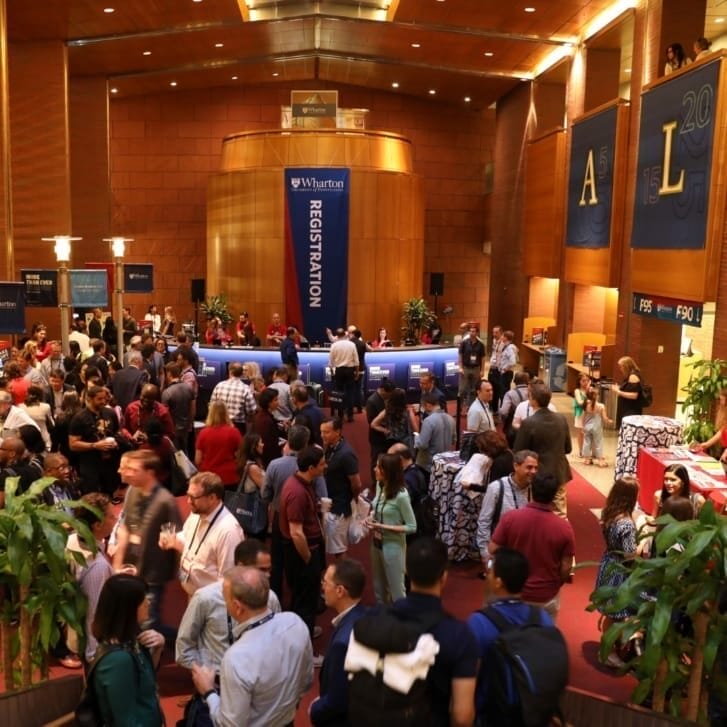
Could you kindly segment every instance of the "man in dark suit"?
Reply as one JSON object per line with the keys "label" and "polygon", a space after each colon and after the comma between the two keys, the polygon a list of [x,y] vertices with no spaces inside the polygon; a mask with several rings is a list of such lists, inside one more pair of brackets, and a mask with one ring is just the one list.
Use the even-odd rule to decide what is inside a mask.
{"label": "man in dark suit", "polygon": [[334,629],[326,656],[320,673],[320,697],[311,704],[310,717],[312,724],[316,726],[343,727],[348,724],[348,680],[344,665],[350,637],[355,622],[367,613],[367,608],[360,603],[365,584],[365,572],[361,563],[355,560],[343,558],[333,562],[328,568],[323,579],[323,593],[326,605],[333,608],[337,614],[333,621]]}
{"label": "man in dark suit", "polygon": [[525,449],[531,450],[539,454],[538,473],[545,475],[550,474],[554,476],[559,486],[554,501],[555,512],[562,518],[567,518],[566,483],[573,479],[566,455],[571,452],[572,446],[568,423],[564,415],[548,410],[552,392],[544,385],[532,385],[530,393],[530,407],[535,410],[528,418],[523,420],[515,439],[513,450],[517,451]]}

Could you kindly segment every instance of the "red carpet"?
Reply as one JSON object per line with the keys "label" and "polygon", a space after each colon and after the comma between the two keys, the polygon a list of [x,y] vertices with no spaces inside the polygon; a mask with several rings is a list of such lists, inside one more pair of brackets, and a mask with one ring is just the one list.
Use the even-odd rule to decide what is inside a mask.
{"label": "red carpet", "polygon": [[[577,569],[573,584],[563,586],[559,625],[569,645],[571,661],[570,685],[626,703],[635,684],[631,677],[621,677],[597,664],[598,640],[597,615],[585,611],[595,578],[595,566]],[[603,543],[598,523],[590,509],[603,506],[604,497],[578,474],[568,487],[568,503],[570,519],[576,533],[576,557],[578,562],[598,561],[602,555]],[[444,596],[444,602],[448,612],[463,619],[482,605],[483,582],[476,577],[479,563],[453,564]],[[173,664],[171,653],[166,653],[159,674],[160,693],[168,725],[174,725],[184,711],[176,705],[181,696],[191,693],[191,680],[187,672]],[[367,429],[364,415],[357,415],[354,425],[345,424],[344,434],[359,453],[363,486],[369,486]],[[168,590],[164,606],[165,620],[169,623],[179,623],[187,598],[175,582]],[[318,617],[318,624],[323,627],[324,634],[314,642],[316,652],[324,653],[330,634],[333,611]],[[307,713],[308,704],[318,693],[318,670],[316,670],[314,686],[301,705],[296,722],[298,727],[309,724]],[[352,548],[351,555],[369,566],[368,541]],[[364,600],[368,603],[374,603],[373,590],[369,582]],[[186,499],[178,498],[185,517],[188,510]],[[56,675],[69,673],[63,669],[53,669]]]}

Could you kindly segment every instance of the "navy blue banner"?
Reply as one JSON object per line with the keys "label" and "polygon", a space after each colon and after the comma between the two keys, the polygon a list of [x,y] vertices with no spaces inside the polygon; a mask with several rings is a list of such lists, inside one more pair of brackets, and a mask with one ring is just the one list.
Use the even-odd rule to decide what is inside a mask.
{"label": "navy blue banner", "polygon": [[71,305],[75,308],[92,308],[96,307],[107,308],[108,302],[107,273],[105,269],[82,269],[69,271],[71,296]]}
{"label": "navy blue banner", "polygon": [[366,366],[366,387],[368,392],[376,391],[384,380],[387,379],[393,382],[395,380],[396,368],[396,363],[381,363],[377,364],[371,364]]}
{"label": "navy blue banner", "polygon": [[295,325],[311,340],[324,340],[326,328],[346,327],[347,308],[349,193],[349,170],[337,168],[296,168],[285,170],[286,214],[285,239],[286,319],[289,325]]}
{"label": "navy blue banner", "polygon": [[58,305],[58,275],[57,270],[43,269],[21,269],[21,278],[25,287],[25,303],[26,307],[54,307]]}
{"label": "navy blue banner", "polygon": [[153,278],[153,264],[124,264],[124,291],[128,293],[150,293],[154,291]]}
{"label": "navy blue banner", "polygon": [[631,247],[647,249],[704,249],[706,245],[706,231],[715,125],[715,114],[720,65],[719,61],[687,71],[643,93],[642,100],[635,207]]}
{"label": "navy blue banner", "polygon": [[0,282],[0,333],[20,334],[25,332],[25,287],[23,283],[11,282]]}
{"label": "navy blue banner", "polygon": [[426,362],[414,362],[408,365],[407,384],[409,389],[416,389],[420,388],[420,384],[419,380],[422,374],[434,374],[434,365],[433,361],[428,361]]}
{"label": "navy blue banner", "polygon": [[697,302],[667,298],[637,293],[633,293],[632,300],[632,313],[647,317],[652,317],[677,323],[681,325],[700,327],[703,313],[703,305]]}
{"label": "navy blue banner", "polygon": [[613,106],[592,117],[576,123],[572,128],[568,196],[566,247],[595,249],[608,247],[610,243],[610,227],[614,179],[613,175],[617,116],[617,108]]}

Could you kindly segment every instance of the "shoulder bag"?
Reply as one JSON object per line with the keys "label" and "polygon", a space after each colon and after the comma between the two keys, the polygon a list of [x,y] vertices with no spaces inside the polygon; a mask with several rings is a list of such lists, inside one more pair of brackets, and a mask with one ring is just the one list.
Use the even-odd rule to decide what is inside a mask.
{"label": "shoulder bag", "polygon": [[265,532],[267,528],[267,507],[261,498],[260,490],[256,487],[254,492],[246,493],[243,490],[251,463],[247,463],[237,488],[235,491],[225,492],[225,505],[236,518],[246,535],[258,535]]}

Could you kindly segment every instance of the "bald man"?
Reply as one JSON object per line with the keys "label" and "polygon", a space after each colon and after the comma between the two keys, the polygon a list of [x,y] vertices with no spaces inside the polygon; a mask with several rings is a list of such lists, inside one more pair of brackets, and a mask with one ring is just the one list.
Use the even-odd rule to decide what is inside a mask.
{"label": "bald man", "polygon": [[25,492],[33,482],[41,477],[42,473],[35,467],[29,464],[25,459],[26,451],[25,445],[19,437],[5,437],[0,445],[0,508],[5,506],[5,487],[7,478],[20,477],[17,490],[18,493]]}
{"label": "bald man", "polygon": [[144,439],[142,435],[147,422],[152,418],[159,420],[162,426],[164,435],[174,440],[175,426],[168,407],[159,401],[160,397],[159,388],[152,384],[143,384],[139,399],[130,403],[127,407],[125,413],[126,429],[137,439]]}

